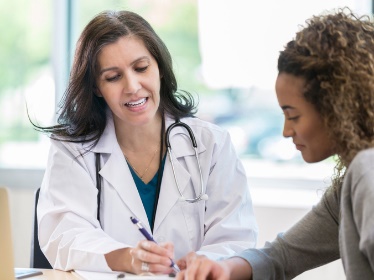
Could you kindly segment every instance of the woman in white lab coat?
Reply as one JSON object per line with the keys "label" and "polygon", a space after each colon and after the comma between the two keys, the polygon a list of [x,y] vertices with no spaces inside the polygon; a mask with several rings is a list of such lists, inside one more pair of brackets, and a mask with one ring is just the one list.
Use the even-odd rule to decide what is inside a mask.
{"label": "woman in white lab coat", "polygon": [[[246,248],[255,246],[257,230],[245,172],[235,152],[228,133],[219,127],[194,117],[195,107],[192,96],[186,92],[177,92],[177,84],[172,69],[172,62],[168,50],[149,24],[137,14],[125,11],[108,11],[98,15],[86,26],[79,39],[67,91],[64,97],[58,124],[52,127],[38,127],[51,135],[51,146],[46,170],[41,189],[38,207],[39,241],[42,249],[52,266],[57,269],[68,270],[76,269],[99,271],[117,270],[138,273],[146,271],[158,273],[171,273],[171,258],[179,259],[191,250],[213,259],[232,255]],[[194,203],[182,200],[175,181],[175,176],[185,199],[199,197],[201,185],[199,169],[188,131],[183,127],[175,127],[168,136],[173,152],[174,173],[171,163],[166,156],[166,129],[178,119],[189,126],[194,133],[201,168],[203,192],[201,199]],[[146,240],[130,220],[131,215],[137,217],[160,245]]]}

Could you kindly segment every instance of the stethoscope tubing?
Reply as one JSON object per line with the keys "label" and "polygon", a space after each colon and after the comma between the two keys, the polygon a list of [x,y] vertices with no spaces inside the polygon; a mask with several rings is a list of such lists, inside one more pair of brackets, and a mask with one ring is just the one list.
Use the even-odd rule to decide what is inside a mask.
{"label": "stethoscope tubing", "polygon": [[[165,141],[166,143],[168,156],[171,164],[174,177],[178,191],[181,197],[180,199],[187,202],[191,203],[195,203],[201,200],[203,200],[202,196],[206,196],[204,193],[204,186],[202,173],[197,149],[197,143],[192,130],[188,125],[182,122],[181,123],[179,119],[177,119],[174,123],[169,126],[166,132],[166,137]],[[179,126],[184,127],[188,132],[190,137],[191,143],[194,149],[196,161],[197,161],[198,168],[200,177],[200,194],[194,198],[185,198],[183,195],[179,185],[175,170],[173,158],[172,154],[172,150],[169,138],[170,133],[173,128],[177,127]]]}
{"label": "stethoscope tubing", "polygon": [[184,127],[188,132],[193,146],[195,148],[197,148],[197,143],[194,134],[192,130],[187,124],[182,122],[178,119],[175,122],[169,126],[166,132],[166,144],[167,148],[171,148],[171,146],[169,138],[170,133],[173,128],[180,126]]}

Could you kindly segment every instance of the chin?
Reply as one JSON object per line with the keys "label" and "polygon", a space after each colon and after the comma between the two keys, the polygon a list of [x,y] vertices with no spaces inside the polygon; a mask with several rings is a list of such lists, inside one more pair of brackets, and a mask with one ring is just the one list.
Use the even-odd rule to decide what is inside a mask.
{"label": "chin", "polygon": [[307,163],[315,163],[323,161],[323,160],[327,158],[325,157],[322,158],[308,155],[306,155],[302,154],[303,160]]}

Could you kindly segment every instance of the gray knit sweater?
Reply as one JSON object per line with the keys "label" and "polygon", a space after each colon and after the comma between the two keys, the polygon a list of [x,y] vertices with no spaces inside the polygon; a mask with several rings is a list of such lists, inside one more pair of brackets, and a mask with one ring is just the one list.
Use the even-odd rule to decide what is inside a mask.
{"label": "gray knit sweater", "polygon": [[296,224],[286,232],[277,236],[276,240],[271,243],[266,243],[263,249],[248,249],[237,255],[248,261],[253,266],[253,280],[273,280],[291,279],[305,271],[328,263],[341,257],[342,259],[347,279],[374,279],[374,149],[369,149],[358,153],[347,170],[340,194],[333,190],[326,191],[320,202]]}

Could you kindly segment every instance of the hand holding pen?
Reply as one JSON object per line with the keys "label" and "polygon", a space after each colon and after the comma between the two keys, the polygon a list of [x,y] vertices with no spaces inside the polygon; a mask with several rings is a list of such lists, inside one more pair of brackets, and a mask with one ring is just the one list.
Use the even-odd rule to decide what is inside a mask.
{"label": "hand holding pen", "polygon": [[[143,227],[141,223],[138,219],[134,217],[130,217],[131,220],[133,224],[134,224],[137,226],[139,230],[146,239],[153,242],[157,244],[152,235]],[[175,264],[173,260],[170,258],[171,263],[170,267],[172,267],[175,274],[179,272],[180,271],[179,267]],[[142,271],[149,271],[149,264],[145,262],[142,262]]]}

